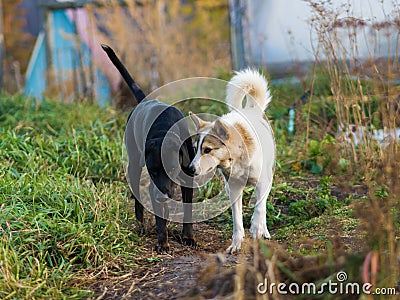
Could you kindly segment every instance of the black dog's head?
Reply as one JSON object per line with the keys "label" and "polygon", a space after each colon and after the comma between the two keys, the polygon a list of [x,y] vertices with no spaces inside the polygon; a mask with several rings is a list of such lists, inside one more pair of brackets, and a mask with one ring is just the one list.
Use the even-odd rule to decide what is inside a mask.
{"label": "black dog's head", "polygon": [[190,159],[186,143],[182,143],[178,136],[174,135],[170,135],[164,137],[148,139],[145,145],[145,161],[147,169],[152,181],[161,193],[169,196],[167,197],[172,198],[176,184],[179,183],[179,178],[188,167],[190,163]]}

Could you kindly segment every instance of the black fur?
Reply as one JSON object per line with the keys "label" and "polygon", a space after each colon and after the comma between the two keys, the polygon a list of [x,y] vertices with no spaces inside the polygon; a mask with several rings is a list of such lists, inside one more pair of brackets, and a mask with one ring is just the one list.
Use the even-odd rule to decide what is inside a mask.
{"label": "black fur", "polygon": [[103,44],[101,44],[101,46],[108,56],[114,65],[118,70],[134,95],[138,103],[140,103],[144,98],[145,100],[146,96],[144,93],[136,83],[133,79],[132,77],[125,67],[116,55],[112,48],[107,45]]}
{"label": "black fur", "polygon": [[[145,164],[152,181],[158,189],[162,193],[172,197],[175,188],[175,184],[169,177],[162,163],[161,156],[161,147],[164,142],[180,142],[180,139],[176,138],[178,141],[171,139],[166,140],[166,136],[171,127],[184,118],[183,114],[179,110],[174,107],[160,103],[159,105],[166,107],[161,113],[153,122],[146,137],[145,146]],[[158,241],[156,248],[157,252],[169,252],[168,236],[166,224],[167,224],[168,206],[156,199],[152,199],[153,208],[156,214],[156,222]],[[139,105],[146,96],[137,84],[111,48],[102,44],[102,48],[107,54],[126,82],[134,95]],[[180,167],[185,174],[192,176],[189,166],[195,155],[191,139],[190,137],[185,139],[179,150],[179,157]],[[191,210],[185,205],[182,239],[185,244],[195,246],[195,242],[193,236],[193,231],[191,222]],[[140,170],[134,180],[137,189],[132,188],[135,200],[135,211],[136,217],[139,222],[144,223],[143,206],[139,201],[138,184],[140,180]],[[193,193],[193,189],[181,185],[182,198],[184,203],[192,203]],[[180,122],[176,134],[187,137],[189,132],[185,122]],[[138,160],[129,158],[129,164]],[[133,110],[128,118],[128,122],[132,115]],[[134,168],[138,169],[140,167],[135,165]],[[164,215],[165,218],[159,217]]]}

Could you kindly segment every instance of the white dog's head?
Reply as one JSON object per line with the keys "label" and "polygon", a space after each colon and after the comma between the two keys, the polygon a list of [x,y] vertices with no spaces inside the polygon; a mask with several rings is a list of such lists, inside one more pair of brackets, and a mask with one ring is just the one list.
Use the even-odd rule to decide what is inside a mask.
{"label": "white dog's head", "polygon": [[197,129],[197,136],[195,144],[196,154],[190,166],[195,175],[204,175],[211,172],[216,168],[219,167],[225,175],[229,174],[234,163],[240,159],[241,161],[246,160],[254,149],[254,141],[243,125],[239,123],[229,124],[220,118],[213,122],[208,122],[203,120],[193,113],[189,114]]}
{"label": "white dog's head", "polygon": [[190,112],[190,116],[194,123],[197,129],[197,135],[195,144],[196,152],[195,157],[191,163],[190,167],[193,171],[195,175],[204,175],[213,171],[215,168],[220,167],[223,169],[227,169],[231,166],[232,158],[226,144],[229,138],[229,125],[225,124],[219,119],[213,122],[208,122],[201,119],[196,115]]}

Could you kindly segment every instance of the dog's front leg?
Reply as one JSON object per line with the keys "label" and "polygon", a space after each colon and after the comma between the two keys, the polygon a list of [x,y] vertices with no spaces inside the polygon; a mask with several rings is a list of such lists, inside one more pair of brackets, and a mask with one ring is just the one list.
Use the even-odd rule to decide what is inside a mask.
{"label": "dog's front leg", "polygon": [[170,246],[168,242],[168,241],[167,220],[156,215],[156,224],[158,241],[158,245],[155,246],[155,249],[158,254],[161,254],[165,252],[168,253],[170,249]]}
{"label": "dog's front leg", "polygon": [[158,243],[155,247],[156,253],[161,254],[165,252],[168,253],[170,249],[170,246],[168,242],[168,238],[167,221],[166,216],[168,208],[166,208],[167,204],[163,203],[161,203],[157,200],[156,199],[152,201],[153,205],[153,208],[156,215],[155,217],[156,221],[156,227]]}
{"label": "dog's front leg", "polygon": [[242,213],[242,196],[244,185],[237,183],[231,184],[229,185],[225,180],[225,185],[229,196],[232,208],[233,226],[232,244],[225,250],[231,254],[235,252],[241,248],[241,244],[245,236],[244,231]]}
{"label": "dog's front leg", "polygon": [[190,246],[195,246],[196,244],[194,238],[192,222],[192,204],[193,192],[193,188],[190,188],[182,186],[181,187],[182,196],[184,208],[184,216],[183,225],[182,236],[181,236],[183,244]]}
{"label": "dog's front leg", "polygon": [[255,205],[254,212],[251,221],[250,233],[254,239],[265,238],[269,239],[271,237],[267,227],[266,218],[266,202],[272,186],[271,183],[259,182],[256,187],[256,193],[257,201]]}

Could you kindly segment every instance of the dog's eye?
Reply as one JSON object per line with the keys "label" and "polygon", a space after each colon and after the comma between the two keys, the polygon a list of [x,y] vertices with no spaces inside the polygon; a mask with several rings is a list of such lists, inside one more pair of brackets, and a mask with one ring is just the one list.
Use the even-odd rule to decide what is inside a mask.
{"label": "dog's eye", "polygon": [[212,149],[208,147],[204,149],[204,153],[207,154],[211,152],[212,150]]}

